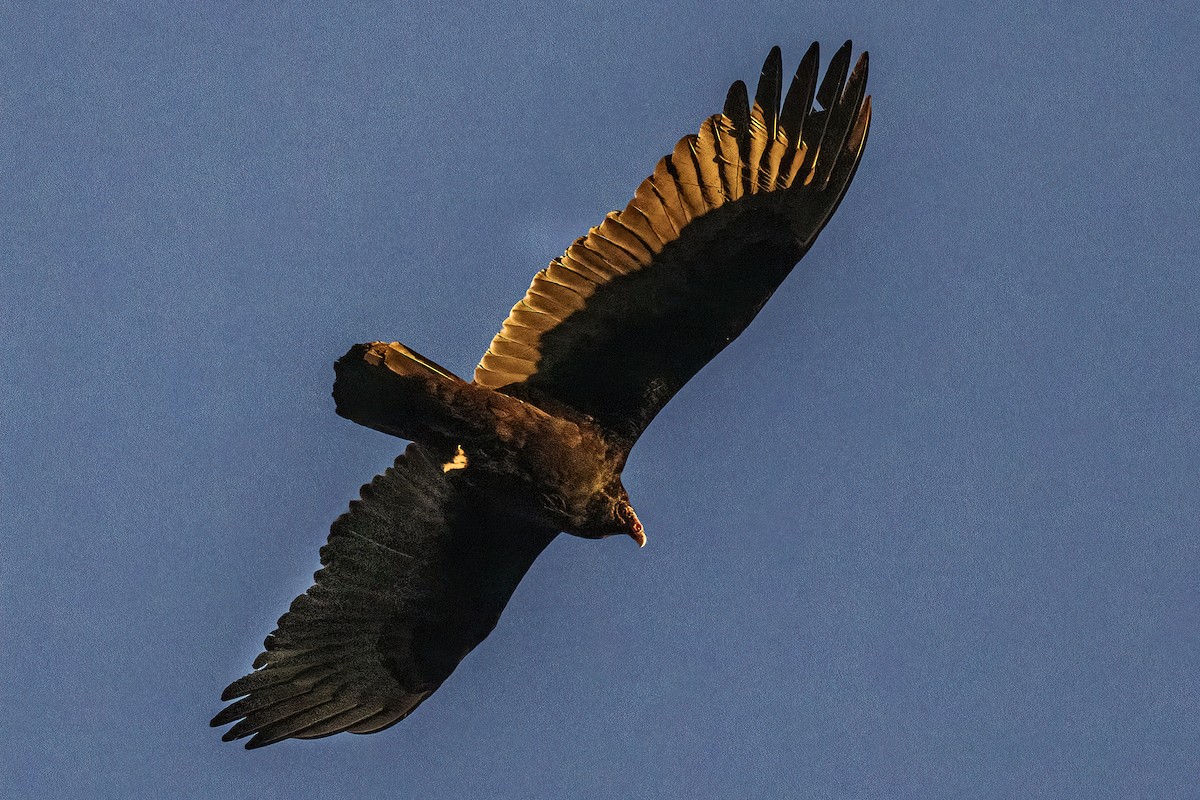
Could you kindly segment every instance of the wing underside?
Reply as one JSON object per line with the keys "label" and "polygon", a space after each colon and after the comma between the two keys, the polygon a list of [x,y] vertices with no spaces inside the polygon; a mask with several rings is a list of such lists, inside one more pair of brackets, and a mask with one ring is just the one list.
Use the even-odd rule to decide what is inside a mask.
{"label": "wing underside", "polygon": [[697,134],[684,137],[639,187],[626,209],[611,214],[537,275],[525,297],[512,310],[475,371],[475,382],[538,402],[562,403],[590,416],[614,433],[635,437],[677,390],[746,327],[826,224],[845,193],[862,154],[870,122],[870,98],[865,96],[867,58],[865,52],[851,73],[849,41],[835,55],[818,86],[818,46],[810,47],[783,97],[782,63],[778,47],[767,58],[753,102],[740,80],[730,89],[723,113],[707,119]]}
{"label": "wing underside", "polygon": [[464,656],[489,634],[521,577],[555,534],[510,520],[479,502],[459,469],[447,470],[441,454],[421,445],[411,445],[392,467],[362,488],[362,496],[332,527],[328,543],[321,550],[322,569],[315,574],[315,585],[296,599],[265,642],[265,649],[254,662],[255,671],[229,685],[221,699],[235,701],[211,720],[214,726],[237,722],[223,737],[226,741],[251,736],[248,749],[290,738],[315,738],[339,732],[370,733],[401,721],[445,680]]}

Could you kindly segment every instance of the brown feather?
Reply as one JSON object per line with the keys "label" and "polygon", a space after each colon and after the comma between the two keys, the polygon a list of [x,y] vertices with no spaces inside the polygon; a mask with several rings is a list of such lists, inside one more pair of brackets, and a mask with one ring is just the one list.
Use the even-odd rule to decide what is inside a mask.
{"label": "brown feather", "polygon": [[[668,155],[659,160],[651,177],[646,180],[639,189],[656,198],[661,203],[664,215],[671,229],[667,231],[660,231],[668,236],[663,239],[665,245],[675,240],[686,225],[694,217],[678,185],[672,166],[672,156]],[[634,202],[639,203],[639,195],[635,194]]]}
{"label": "brown feather", "polygon": [[689,135],[682,138],[665,164],[671,175],[673,187],[683,203],[687,214],[687,223],[706,212],[710,207],[702,187],[703,179],[700,175],[694,153],[697,139],[696,135]]}
{"label": "brown feather", "polygon": [[597,230],[597,235],[619,247],[631,256],[639,267],[649,263],[655,251],[642,239],[635,234],[626,224],[625,219],[633,220],[637,210],[628,207],[624,212],[610,212]]}
{"label": "brown feather", "polygon": [[700,181],[700,187],[705,203],[704,210],[714,209],[724,204],[729,197],[728,191],[723,182],[719,161],[717,122],[711,117],[702,124],[692,148],[692,155]]}
{"label": "brown feather", "polygon": [[651,192],[654,202],[653,206],[645,207],[632,201],[622,213],[622,223],[641,240],[652,254],[660,252],[667,242],[673,239],[671,224],[659,198]]}

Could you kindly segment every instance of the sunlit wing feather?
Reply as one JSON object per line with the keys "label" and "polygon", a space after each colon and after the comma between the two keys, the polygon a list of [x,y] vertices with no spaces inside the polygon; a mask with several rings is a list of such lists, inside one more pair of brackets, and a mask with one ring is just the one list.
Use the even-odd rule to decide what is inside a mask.
{"label": "sunlit wing feather", "polygon": [[864,52],[849,77],[849,41],[835,55],[819,88],[817,45],[804,56],[781,105],[782,63],[778,47],[767,57],[752,106],[743,83],[732,85],[723,112],[704,121],[697,134],[684,137],[638,188],[626,209],[609,215],[535,277],[527,294],[513,309],[475,371],[474,382],[539,403],[564,404],[593,418],[612,434],[631,443],[676,391],[745,328],[825,226],[847,190],[865,146],[870,120],[870,98],[865,96],[867,57]]}
{"label": "sunlit wing feather", "polygon": [[423,445],[411,445],[392,467],[363,487],[361,497],[333,525],[313,587],[294,601],[254,663],[256,671],[230,684],[221,699],[235,701],[211,720],[214,727],[236,722],[223,736],[226,741],[252,736],[246,747],[260,747],[288,738],[315,738],[343,731],[368,734],[399,722],[442,684],[463,657],[490,633],[521,577],[555,534],[511,519],[481,504],[450,454],[445,460]]}

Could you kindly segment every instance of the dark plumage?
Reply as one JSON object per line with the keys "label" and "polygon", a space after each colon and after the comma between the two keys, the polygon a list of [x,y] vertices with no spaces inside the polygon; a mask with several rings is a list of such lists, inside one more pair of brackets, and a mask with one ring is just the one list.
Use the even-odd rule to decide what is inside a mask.
{"label": "dark plumage", "polygon": [[214,726],[237,722],[225,734],[226,741],[252,735],[247,748],[345,731],[367,733],[383,729],[410,714],[492,630],[517,584],[543,549],[562,531],[589,539],[625,533],[644,545],[645,535],[619,478],[631,448],[650,421],[688,380],[743,330],[814,241],[844,196],[862,155],[870,120],[865,52],[849,77],[850,42],[837,51],[819,87],[817,44],[805,54],[783,101],[782,63],[778,47],[767,58],[752,105],[740,80],[729,90],[723,113],[712,117],[661,160],[624,210],[612,213],[536,276],[467,382],[396,342],[357,345],[337,362],[334,395],[339,415],[414,442],[392,467],[362,488],[362,497],[334,523],[312,588],[294,601],[254,663],[255,671],[229,685],[221,699],[234,701],[212,720]]}

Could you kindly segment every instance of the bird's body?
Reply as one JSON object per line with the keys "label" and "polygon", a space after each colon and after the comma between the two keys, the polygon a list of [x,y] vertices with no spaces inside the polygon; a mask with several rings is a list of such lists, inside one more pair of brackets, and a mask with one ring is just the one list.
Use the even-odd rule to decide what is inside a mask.
{"label": "bird's body", "polygon": [[442,469],[470,486],[472,492],[527,523],[590,538],[619,533],[641,534],[640,524],[634,530],[620,474],[630,451],[587,417],[564,408],[555,414],[505,393],[462,380],[396,342],[357,345],[335,365],[338,377],[333,390],[339,414],[372,428],[438,448],[447,456]]}
{"label": "bird's body", "polygon": [[214,726],[237,721],[224,738],[252,737],[247,747],[346,731],[366,734],[396,723],[436,690],[465,656],[490,633],[521,578],[559,532],[595,539],[624,533],[644,545],[646,536],[620,479],[638,436],[678,390],[743,330],[814,241],[840,202],[858,166],[870,122],[865,53],[849,77],[849,41],[836,54],[818,88],[816,44],[805,55],[785,97],[779,48],[768,57],[752,105],[741,81],[731,87],[724,109],[662,159],[623,211],[614,212],[536,276],[526,296],[513,309],[468,383],[399,343],[358,344],[337,362],[334,392],[338,413],[358,423],[414,442],[390,469],[362,489],[362,497],[334,523],[312,588],[292,603],[248,675],[229,685],[222,699],[239,699],[213,718]]}

